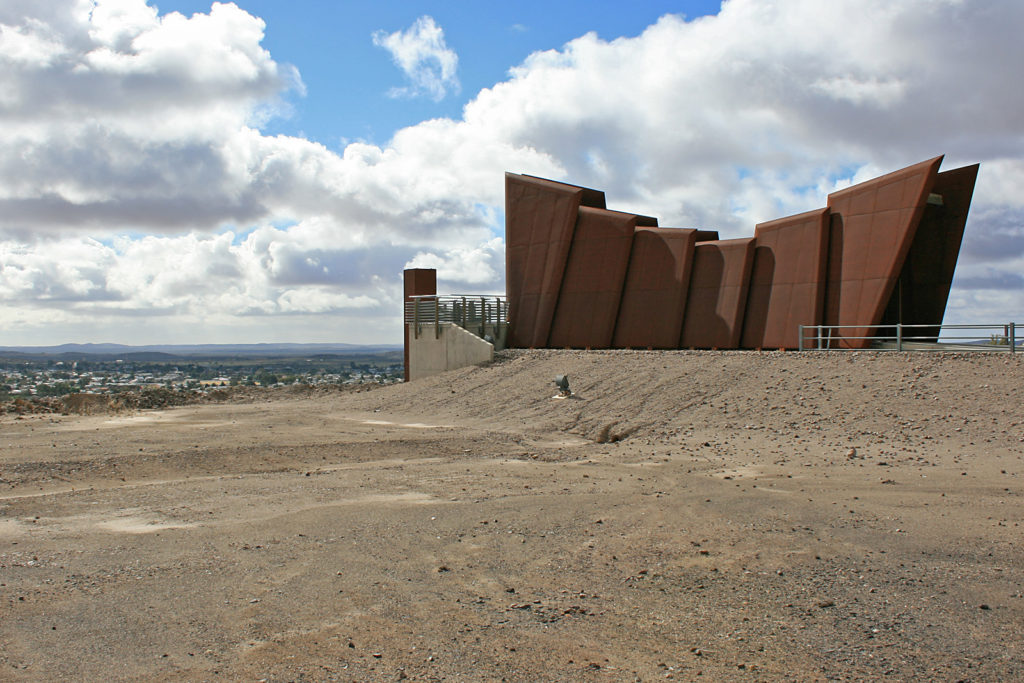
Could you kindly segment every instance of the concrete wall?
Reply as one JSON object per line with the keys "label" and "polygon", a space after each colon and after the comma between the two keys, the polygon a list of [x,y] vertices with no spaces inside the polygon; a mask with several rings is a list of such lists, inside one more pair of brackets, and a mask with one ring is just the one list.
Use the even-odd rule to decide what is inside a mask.
{"label": "concrete wall", "polygon": [[418,336],[411,330],[409,337],[409,381],[431,376],[450,370],[486,362],[493,360],[495,345],[451,323],[439,325],[436,338],[434,325],[423,325]]}
{"label": "concrete wall", "polygon": [[[404,303],[411,302],[413,296],[437,295],[436,278],[436,269],[406,269],[403,274],[404,286]],[[410,381],[409,366],[409,328],[406,324],[404,328],[404,381]]]}

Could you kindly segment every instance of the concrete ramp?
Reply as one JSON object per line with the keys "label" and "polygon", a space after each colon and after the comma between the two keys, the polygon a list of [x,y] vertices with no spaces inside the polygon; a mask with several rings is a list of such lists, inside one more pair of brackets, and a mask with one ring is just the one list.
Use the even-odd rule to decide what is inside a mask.
{"label": "concrete ramp", "polygon": [[438,374],[450,370],[491,361],[494,356],[495,345],[453,323],[441,323],[435,328],[433,324],[424,326],[420,334],[409,340],[409,377],[410,381]]}

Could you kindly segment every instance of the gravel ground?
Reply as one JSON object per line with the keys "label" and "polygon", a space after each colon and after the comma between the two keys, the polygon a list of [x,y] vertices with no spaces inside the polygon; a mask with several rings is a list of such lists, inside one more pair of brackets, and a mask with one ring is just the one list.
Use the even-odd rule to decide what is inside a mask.
{"label": "gravel ground", "polygon": [[[564,351],[506,351],[491,365],[357,393],[259,393],[217,403],[95,415],[13,414],[0,415],[0,680],[366,681],[371,680],[647,681],[656,680],[1018,680],[1024,677],[1024,554],[1021,543],[1024,418],[1021,358],[997,354]],[[569,374],[574,397],[555,400],[554,375]]]}

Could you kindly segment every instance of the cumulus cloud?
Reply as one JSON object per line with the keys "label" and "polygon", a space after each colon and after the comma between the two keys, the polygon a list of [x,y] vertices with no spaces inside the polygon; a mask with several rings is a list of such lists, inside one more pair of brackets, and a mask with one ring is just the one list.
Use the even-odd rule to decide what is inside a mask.
{"label": "cumulus cloud", "polygon": [[442,253],[418,252],[403,268],[431,268],[437,270],[437,277],[440,283],[453,286],[461,293],[491,293],[486,288],[502,279],[499,273],[504,269],[504,242],[499,238],[495,238],[485,243],[472,247],[458,247],[446,250]]}
{"label": "cumulus cloud", "polygon": [[425,15],[416,20],[408,29],[388,34],[383,31],[376,31],[372,37],[374,44],[385,49],[391,54],[393,62],[400,68],[410,83],[408,87],[391,89],[390,94],[396,97],[408,97],[426,94],[436,101],[442,100],[449,92],[458,93],[460,86],[457,76],[458,55],[446,45],[442,28],[437,25],[432,17]]}
{"label": "cumulus cloud", "polygon": [[[248,163],[245,137],[258,114],[283,91],[300,83],[294,69],[277,65],[261,46],[264,23],[229,4],[215,3],[209,14],[159,16],[140,0],[99,0],[94,3],[61,0],[33,5],[17,18],[0,15],[0,65],[0,123],[0,215],[6,216],[0,229],[9,234],[30,234],[42,230],[62,233],[76,228],[118,230],[156,227],[163,230],[207,229],[226,221],[249,222],[264,214]],[[41,45],[38,60],[25,59],[23,45],[8,43],[7,35],[21,35]],[[59,20],[46,21],[57,6],[63,10]]]}
{"label": "cumulus cloud", "polygon": [[[342,313],[355,309],[379,308],[383,304],[398,307],[390,288],[371,271],[364,277],[351,277],[343,292],[336,278],[308,276],[308,271],[327,270],[319,259],[339,261],[339,254],[283,253],[278,244],[254,233],[242,239],[229,232],[219,235],[149,236],[139,239],[119,237],[107,245],[87,238],[62,239],[32,250],[0,242],[0,296],[12,310],[41,304],[70,315],[87,309],[98,315],[132,317],[154,315],[198,315],[228,319],[240,316],[290,315],[298,313]],[[400,269],[403,256],[391,259],[391,271]],[[344,252],[344,257],[352,259],[352,252]],[[362,257],[376,257],[364,251]]]}
{"label": "cumulus cloud", "polygon": [[[945,152],[945,167],[983,163],[947,319],[965,323],[982,314],[1024,317],[1017,274],[1024,271],[1024,89],[1007,87],[1008,65],[1024,63],[1024,47],[1013,33],[1024,21],[1024,5],[987,0],[835,0],[727,0],[718,15],[689,21],[667,14],[636,37],[605,41],[590,33],[514,66],[507,79],[471,97],[460,120],[434,119],[396,132],[386,144],[350,143],[340,154],[302,138],[263,135],[262,122],[285,111],[284,98],[304,88],[296,69],[277,63],[261,44],[265,24],[232,4],[215,3],[207,13],[161,15],[143,0],[10,0],[0,5],[0,300],[0,343],[77,330],[78,340],[133,318],[149,322],[136,341],[177,339],[302,335],[308,340],[397,341],[402,267],[437,267],[443,289],[485,292],[503,289],[503,171],[524,172],[604,189],[611,207],[657,216],[663,225],[718,228],[727,236],[751,235],[754,223],[821,206],[832,190]],[[411,89],[437,98],[455,88],[456,58],[427,16],[405,31],[374,36],[408,75]]]}

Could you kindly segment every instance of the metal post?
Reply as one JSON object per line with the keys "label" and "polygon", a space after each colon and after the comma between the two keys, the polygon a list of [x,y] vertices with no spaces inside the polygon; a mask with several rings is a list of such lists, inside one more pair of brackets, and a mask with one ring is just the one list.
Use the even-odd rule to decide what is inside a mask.
{"label": "metal post", "polygon": [[902,326],[901,322],[896,324],[897,340],[897,351],[903,351],[902,344]]}
{"label": "metal post", "polygon": [[902,291],[902,277],[899,277],[897,283],[898,287],[897,308],[898,308],[897,315],[897,324],[902,323],[903,318],[902,313],[903,294]]}
{"label": "metal post", "polygon": [[1009,325],[1009,330],[1008,339],[1010,346],[1010,352],[1015,354],[1015,345],[1016,347],[1015,338],[1015,323],[1011,322]]}
{"label": "metal post", "polygon": [[462,327],[465,329],[467,325],[467,321],[466,300],[463,296],[461,300],[462,306]]}
{"label": "metal post", "polygon": [[439,300],[435,295],[434,302],[434,315],[435,335],[435,339],[439,339]]}
{"label": "metal post", "polygon": [[803,351],[804,341],[804,331],[805,325],[799,325],[799,329],[798,348],[799,351]]}

